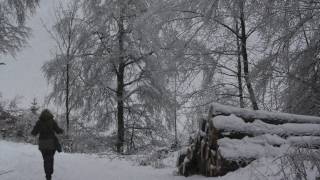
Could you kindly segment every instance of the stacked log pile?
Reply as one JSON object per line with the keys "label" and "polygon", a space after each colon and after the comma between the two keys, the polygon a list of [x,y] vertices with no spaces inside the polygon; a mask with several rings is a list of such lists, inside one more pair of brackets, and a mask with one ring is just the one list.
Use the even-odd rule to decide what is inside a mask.
{"label": "stacked log pile", "polygon": [[200,174],[211,177],[214,176],[221,176],[225,174],[230,171],[237,169],[239,166],[239,164],[235,162],[229,161],[223,158],[219,150],[218,139],[219,135],[218,131],[213,124],[213,121],[210,120],[212,115],[212,111],[210,110],[208,119],[201,119],[199,126],[200,128],[199,132],[195,136],[195,137],[190,139],[190,146],[186,149],[180,153],[177,164],[180,175],[188,176],[194,174]]}
{"label": "stacked log pile", "polygon": [[[268,147],[277,153],[282,145],[293,146],[303,146],[315,148],[320,148],[320,117],[305,116],[282,113],[275,113],[263,111],[256,111],[245,109],[231,107],[218,104],[213,104],[210,109],[208,117],[200,120],[199,127],[199,131],[191,138],[189,146],[181,152],[178,158],[177,165],[180,174],[186,176],[195,174],[199,174],[210,177],[215,176],[222,176],[229,172],[245,166],[257,158],[257,152],[248,153],[243,144],[240,148],[238,144],[244,142],[257,149],[262,149]],[[264,138],[263,143],[259,142],[261,138]],[[244,149],[245,153],[241,153],[241,148]],[[235,149],[233,153],[229,152]],[[229,143],[231,145],[225,145]],[[231,147],[233,149],[227,149]]]}

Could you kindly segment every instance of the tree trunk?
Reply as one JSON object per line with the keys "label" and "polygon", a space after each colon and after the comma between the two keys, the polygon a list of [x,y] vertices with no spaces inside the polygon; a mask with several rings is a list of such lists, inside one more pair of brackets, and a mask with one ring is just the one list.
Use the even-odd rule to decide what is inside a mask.
{"label": "tree trunk", "polygon": [[125,71],[124,65],[122,62],[119,66],[117,78],[117,112],[118,130],[117,149],[118,154],[123,152],[124,138],[124,103],[123,99],[124,89],[124,69]]}
{"label": "tree trunk", "polygon": [[135,120],[132,126],[131,132],[131,136],[129,144],[128,149],[129,152],[133,150],[134,148],[135,150],[134,140],[135,126],[135,122],[136,124]]}
{"label": "tree trunk", "polygon": [[247,88],[249,93],[250,101],[251,99],[252,106],[254,110],[258,110],[259,109],[258,106],[254,92],[251,82],[249,71],[249,67],[247,50],[246,45],[247,42],[246,27],[244,13],[244,1],[242,1],[238,4],[240,4],[240,15],[241,33],[240,37],[241,43],[241,53],[243,58],[244,72],[244,76],[246,83]]}
{"label": "tree trunk", "polygon": [[66,114],[67,130],[67,134],[66,132],[67,137],[69,136],[70,118],[69,119],[70,109],[70,101],[69,97],[70,91],[70,61],[72,58],[70,54],[72,43],[72,26],[74,18],[70,22],[68,29],[67,46],[66,56],[67,60],[66,67],[66,100],[65,104],[66,108]]}
{"label": "tree trunk", "polygon": [[[175,143],[174,141],[175,148],[176,148],[178,144],[177,129],[177,72],[175,72],[174,87],[175,88],[174,91],[175,102],[173,103],[175,103],[174,106],[174,123],[175,139]],[[175,63],[175,71],[177,71],[177,68]]]}
{"label": "tree trunk", "polygon": [[123,97],[124,93],[124,75],[125,71],[124,48],[124,37],[125,33],[124,24],[124,15],[125,11],[124,4],[122,0],[119,0],[120,14],[120,16],[118,22],[118,29],[119,29],[118,33],[119,53],[119,62],[117,76],[117,118],[118,124],[117,145],[117,152],[119,153],[123,153],[124,139],[124,101]]}
{"label": "tree trunk", "polygon": [[[242,78],[242,73],[241,56],[241,49],[240,42],[238,37],[236,37],[237,39],[236,38],[237,44],[237,70],[238,86],[239,95],[240,107],[243,108],[244,108],[244,100],[243,95]],[[236,31],[239,35],[240,30],[239,32],[238,22],[235,18],[236,27]]]}
{"label": "tree trunk", "polygon": [[69,87],[70,75],[69,73],[70,69],[69,71],[70,67],[69,62],[67,62],[66,71],[66,100],[65,104],[66,108],[66,114],[67,130],[67,137],[69,134],[69,111],[70,113],[69,106]]}

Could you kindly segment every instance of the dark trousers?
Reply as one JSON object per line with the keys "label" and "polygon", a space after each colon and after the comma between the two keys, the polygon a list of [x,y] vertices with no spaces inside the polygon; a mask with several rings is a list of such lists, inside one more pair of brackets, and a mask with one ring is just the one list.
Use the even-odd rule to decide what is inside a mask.
{"label": "dark trousers", "polygon": [[43,156],[44,164],[44,169],[47,179],[51,180],[51,175],[53,174],[54,168],[53,170],[54,164],[54,158],[55,150],[41,150],[42,156]]}

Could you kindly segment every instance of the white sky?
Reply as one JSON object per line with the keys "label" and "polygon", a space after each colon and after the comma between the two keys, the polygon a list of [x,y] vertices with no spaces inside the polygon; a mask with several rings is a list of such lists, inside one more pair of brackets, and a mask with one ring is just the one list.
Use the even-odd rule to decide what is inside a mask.
{"label": "white sky", "polygon": [[42,65],[52,57],[52,52],[54,45],[54,43],[45,29],[42,22],[44,22],[47,27],[52,27],[54,20],[54,6],[58,0],[40,0],[40,8],[38,8],[35,15],[27,21],[27,25],[32,28],[32,35],[28,41],[28,45],[14,58],[10,56],[5,57],[0,55],[0,62],[4,62],[7,64],[0,67],[0,91],[2,94],[4,99],[11,99],[17,96],[23,96],[23,98],[20,105],[28,108],[33,98],[37,98],[40,104],[42,104],[45,97],[50,91],[50,89],[41,70]]}

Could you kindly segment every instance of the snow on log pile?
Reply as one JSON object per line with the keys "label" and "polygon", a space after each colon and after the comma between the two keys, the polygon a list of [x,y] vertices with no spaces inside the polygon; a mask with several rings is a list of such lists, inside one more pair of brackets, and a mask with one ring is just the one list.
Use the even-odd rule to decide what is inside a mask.
{"label": "snow on log pile", "polygon": [[243,120],[234,115],[226,116],[221,116],[221,115],[213,118],[214,125],[217,129],[228,132],[246,133],[254,136],[258,135],[269,134],[274,134],[282,137],[293,136],[320,136],[320,124],[300,124],[290,123],[275,125],[266,123],[260,120],[256,120],[252,122],[247,123]]}
{"label": "snow on log pile", "polygon": [[277,113],[262,111],[257,111],[232,107],[218,104],[215,103],[211,106],[208,117],[200,121],[199,128],[199,132],[192,139],[189,147],[180,154],[177,165],[180,174],[187,176],[193,174],[201,174],[207,176],[220,176],[236,169],[247,165],[254,160],[264,157],[278,157],[285,153],[289,147],[294,146],[308,148],[320,148],[320,117],[307,116],[282,113]]}
{"label": "snow on log pile", "polygon": [[212,106],[213,112],[212,112],[214,116],[221,115],[230,115],[232,114],[236,116],[240,117],[246,121],[260,120],[265,122],[267,123],[274,124],[295,123],[305,123],[316,124],[320,124],[320,117],[308,116],[303,115],[299,115],[284,113],[278,113],[259,110],[252,110],[223,105],[217,103],[213,103]]}

